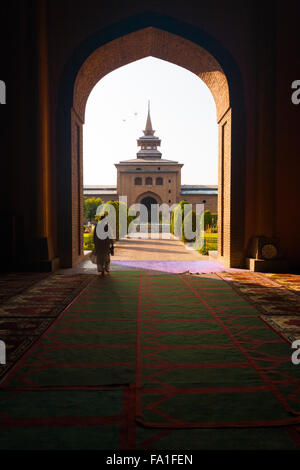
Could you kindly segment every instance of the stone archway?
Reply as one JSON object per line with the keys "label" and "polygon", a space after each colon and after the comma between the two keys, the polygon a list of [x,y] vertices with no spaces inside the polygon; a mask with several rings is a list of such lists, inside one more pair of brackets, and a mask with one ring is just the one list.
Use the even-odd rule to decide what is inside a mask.
{"label": "stone archway", "polygon": [[150,191],[145,191],[138,195],[138,196],[136,199],[136,203],[142,203],[142,200],[146,198],[150,198],[154,199],[157,204],[162,204],[162,200],[160,196],[154,192]]}
{"label": "stone archway", "polygon": [[[152,219],[153,212],[154,210],[153,206],[157,206],[158,202],[157,201],[154,197],[150,196],[146,196],[141,200],[141,204],[142,204],[147,208],[148,216],[148,222],[151,223]],[[155,220],[156,220],[156,216],[154,215]]]}
{"label": "stone archway", "polygon": [[[151,222],[151,210],[154,211],[154,207],[151,209],[152,204],[153,205],[161,205],[162,201],[161,197],[157,194],[151,191],[147,191],[138,195],[136,199],[136,203],[142,204],[146,206],[148,214],[148,222]],[[155,216],[153,211],[152,213],[154,216],[154,219],[152,222],[156,223],[158,220],[159,215],[158,214],[156,215]]]}
{"label": "stone archway", "polygon": [[[75,77],[74,82],[70,120],[71,132],[71,145],[69,149],[71,160],[71,186],[72,200],[70,209],[72,221],[72,253],[69,252],[67,264],[71,265],[76,264],[80,258],[82,250],[81,229],[83,214],[82,200],[81,196],[83,187],[82,174],[82,127],[84,123],[85,108],[88,97],[95,84],[108,73],[119,67],[148,56],[156,57],[186,68],[203,80],[210,90],[215,100],[219,130],[219,194],[218,203],[219,225],[219,240],[218,251],[219,259],[227,266],[241,266],[244,258],[244,215],[243,211],[244,183],[245,176],[243,171],[244,147],[243,134],[244,122],[241,117],[243,106],[241,100],[242,92],[238,74],[230,66],[227,76],[220,62],[205,48],[195,42],[173,33],[151,26],[121,36],[96,48],[88,56],[81,60],[81,65]],[[213,43],[214,52],[219,54],[222,60],[222,51]],[[234,121],[232,121],[233,104],[236,100],[238,104],[235,108]],[[224,65],[228,66],[228,54],[224,53]],[[233,87],[239,87],[231,91],[229,79]]]}

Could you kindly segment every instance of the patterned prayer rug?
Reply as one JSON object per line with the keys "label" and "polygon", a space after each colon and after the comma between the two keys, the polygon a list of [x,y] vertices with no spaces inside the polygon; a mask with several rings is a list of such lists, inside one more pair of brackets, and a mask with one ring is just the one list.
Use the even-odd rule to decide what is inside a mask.
{"label": "patterned prayer rug", "polygon": [[268,316],[262,315],[261,318],[272,328],[277,332],[278,332],[288,341],[292,343],[293,342],[300,339],[300,316],[282,315],[274,315]]}
{"label": "patterned prayer rug", "polygon": [[58,315],[90,281],[93,277],[86,275],[78,275],[72,276],[54,274],[43,278],[40,282],[31,283],[29,288],[21,293],[7,300],[0,305],[0,339],[5,342],[6,348],[6,364],[0,364],[0,378],[4,375],[25,352],[41,335],[49,326]]}
{"label": "patterned prayer rug", "polygon": [[263,314],[278,315],[300,315],[300,305],[299,298],[295,293],[288,290],[281,285],[260,273],[242,272],[231,272],[229,273],[226,272],[222,273],[218,273],[218,276],[230,284],[230,286],[251,303]]}
{"label": "patterned prayer rug", "polygon": [[50,327],[10,372],[2,383],[0,393],[0,448],[55,448],[160,449],[233,448],[294,449],[299,445],[297,427],[300,423],[300,368],[291,363],[291,351],[289,345],[259,318],[256,309],[217,276],[151,275],[144,272],[116,272],[106,278],[93,278],[92,282]]}
{"label": "patterned prayer rug", "polygon": [[298,293],[295,289],[297,288],[297,282],[295,282],[295,275],[268,275],[257,273],[243,273],[233,272],[231,273],[218,273],[218,276],[224,280],[238,293],[249,301],[262,314],[261,318],[272,328],[290,342],[300,339],[300,302]]}
{"label": "patterned prayer rug", "polygon": [[299,295],[300,295],[300,275],[298,274],[270,274],[268,273],[264,275],[268,277],[277,283]]}
{"label": "patterned prayer rug", "polygon": [[17,295],[24,291],[36,283],[50,275],[47,273],[28,273],[12,273],[4,274],[0,275],[0,304]]}
{"label": "patterned prayer rug", "polygon": [[92,278],[88,275],[71,275],[53,274],[28,289],[24,292],[14,297],[0,306],[0,317],[12,318],[13,317],[26,317],[31,318],[35,316],[44,317],[56,317],[71,301]]}

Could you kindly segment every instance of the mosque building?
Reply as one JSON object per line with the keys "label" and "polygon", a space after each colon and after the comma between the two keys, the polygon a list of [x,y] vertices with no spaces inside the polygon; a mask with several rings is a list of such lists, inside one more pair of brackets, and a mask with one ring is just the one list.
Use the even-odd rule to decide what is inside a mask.
{"label": "mosque building", "polygon": [[205,210],[209,210],[213,213],[217,212],[218,185],[181,185],[181,169],[184,165],[176,161],[162,158],[162,154],[158,149],[161,143],[160,138],[156,136],[152,126],[150,111],[150,104],[148,104],[148,112],[144,135],[137,139],[137,143],[140,148],[135,159],[123,160],[115,164],[117,171],[117,186],[89,185],[84,186],[84,198],[96,197],[100,197],[103,201],[118,200],[119,196],[127,196],[127,203],[128,207],[136,203],[143,203],[148,209],[153,204],[161,204],[166,203],[170,205],[179,203],[182,200],[188,201],[195,208],[196,204],[204,204]]}

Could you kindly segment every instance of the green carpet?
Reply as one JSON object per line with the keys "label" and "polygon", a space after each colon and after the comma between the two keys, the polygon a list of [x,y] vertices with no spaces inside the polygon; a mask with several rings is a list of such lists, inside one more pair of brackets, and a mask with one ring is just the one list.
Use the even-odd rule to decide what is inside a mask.
{"label": "green carpet", "polygon": [[296,449],[299,444],[300,404],[299,397],[300,367],[291,364],[291,347],[259,318],[259,312],[236,293],[227,283],[212,275],[196,277],[181,275],[150,275],[144,272],[116,272],[104,279],[96,278],[81,295],[47,331],[2,382],[0,393],[0,448],[69,449],[273,449]]}

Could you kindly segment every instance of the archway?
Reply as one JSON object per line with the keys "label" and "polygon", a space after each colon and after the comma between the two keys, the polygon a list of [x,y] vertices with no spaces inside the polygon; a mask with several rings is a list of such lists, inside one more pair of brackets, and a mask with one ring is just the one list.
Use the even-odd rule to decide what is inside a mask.
{"label": "archway", "polygon": [[[145,205],[147,209],[148,215],[148,222],[151,222],[156,223],[159,219],[159,214],[155,214],[155,210],[154,208],[150,209],[152,205],[156,205],[160,206],[163,202],[160,196],[157,194],[151,191],[147,191],[140,194],[139,194],[136,200],[136,203]],[[152,211],[153,219],[153,221],[151,217],[151,209]]]}
{"label": "archway", "polygon": [[155,198],[151,196],[146,196],[141,200],[141,204],[142,204],[147,208],[148,216],[148,221],[150,224],[153,218],[155,222],[157,219],[158,221],[158,217],[155,213],[155,208],[157,208],[157,204],[158,204],[157,200]]}
{"label": "archway", "polygon": [[[69,131],[71,145],[67,149],[67,156],[70,160],[68,179],[71,187],[71,201],[66,201],[69,220],[73,220],[68,234],[71,246],[67,245],[67,235],[61,227],[61,240],[63,265],[74,265],[79,261],[82,253],[82,239],[81,229],[83,216],[82,197],[83,182],[82,177],[82,129],[84,118],[86,101],[94,85],[106,74],[117,68],[144,57],[153,56],[186,68],[194,73],[206,83],[214,98],[216,105],[219,130],[219,196],[218,200],[219,230],[218,252],[219,258],[226,266],[242,266],[244,258],[244,222],[243,203],[245,186],[244,181],[244,122],[242,88],[239,74],[229,54],[220,45],[200,31],[194,32],[193,41],[187,39],[190,29],[181,24],[179,35],[173,33],[178,31],[178,25],[166,21],[171,32],[153,26],[149,26],[134,32],[130,32],[110,41],[104,42],[99,47],[89,42],[86,52],[80,55],[77,72],[74,76],[74,85],[70,108]],[[66,119],[66,114],[61,113],[61,119]],[[153,24],[158,21],[154,17]],[[234,121],[232,118],[234,107]],[[201,42],[207,47],[202,47]]]}

